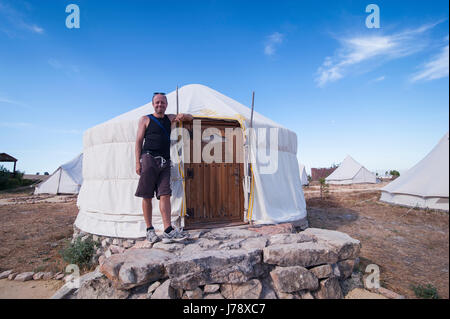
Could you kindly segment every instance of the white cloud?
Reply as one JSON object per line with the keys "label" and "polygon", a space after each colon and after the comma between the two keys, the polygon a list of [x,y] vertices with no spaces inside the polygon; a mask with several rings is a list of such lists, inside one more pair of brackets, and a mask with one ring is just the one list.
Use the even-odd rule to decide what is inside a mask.
{"label": "white cloud", "polygon": [[373,82],[379,82],[385,80],[385,76],[381,76],[373,80]]}
{"label": "white cloud", "polygon": [[61,69],[62,67],[62,65],[58,60],[51,58],[47,61],[49,65],[56,69]]}
{"label": "white cloud", "polygon": [[3,25],[0,24],[0,29],[10,37],[14,37],[15,33],[13,30],[16,29],[28,30],[34,33],[40,34],[44,34],[44,28],[32,23],[28,23],[24,13],[20,12],[14,8],[4,2],[0,2],[0,21]]}
{"label": "white cloud", "polygon": [[44,33],[44,29],[38,26],[34,25],[33,25],[31,26],[30,27],[30,28],[33,32],[41,34]]}
{"label": "white cloud", "polygon": [[67,64],[63,63],[56,59],[52,58],[50,58],[47,62],[50,66],[56,70],[60,70],[62,71],[67,75],[71,76],[75,74],[79,74],[80,72],[80,70],[78,66],[76,65]]}
{"label": "white cloud", "polygon": [[3,103],[15,105],[23,107],[24,107],[26,106],[22,103],[18,101],[13,100],[6,98],[4,98],[0,96],[0,103]]}
{"label": "white cloud", "polygon": [[0,122],[0,127],[14,128],[18,128],[31,127],[32,125],[32,124],[24,122]]}
{"label": "white cloud", "polygon": [[[433,58],[433,59],[422,66],[422,70],[416,74],[410,79],[413,82],[424,80],[422,81],[428,81],[438,79],[449,76],[449,44],[443,48],[442,48],[440,53]],[[448,42],[448,37],[446,39]]]}
{"label": "white cloud", "polygon": [[284,38],[284,34],[282,34],[278,32],[274,32],[274,33],[267,37],[267,39],[265,43],[264,51],[264,55],[265,54],[269,56],[273,56],[274,55],[276,51],[276,47],[283,42]]}
{"label": "white cloud", "polygon": [[357,70],[361,72],[366,63],[373,62],[379,63],[413,54],[425,48],[428,40],[422,34],[439,23],[425,25],[413,30],[408,30],[390,35],[360,36],[339,39],[341,46],[333,57],[326,57],[322,65],[317,70],[316,82],[319,87],[323,87],[328,83],[336,81]]}

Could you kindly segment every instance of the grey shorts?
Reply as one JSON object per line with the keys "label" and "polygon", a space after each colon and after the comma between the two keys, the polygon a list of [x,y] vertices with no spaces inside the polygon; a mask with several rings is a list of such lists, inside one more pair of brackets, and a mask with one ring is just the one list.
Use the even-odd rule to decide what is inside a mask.
{"label": "grey shorts", "polygon": [[158,157],[156,158],[149,154],[145,153],[141,155],[141,173],[138,185],[135,196],[145,198],[153,198],[155,193],[158,200],[160,199],[160,196],[172,194],[170,186],[170,160],[166,160],[164,164],[162,164],[162,158]]}

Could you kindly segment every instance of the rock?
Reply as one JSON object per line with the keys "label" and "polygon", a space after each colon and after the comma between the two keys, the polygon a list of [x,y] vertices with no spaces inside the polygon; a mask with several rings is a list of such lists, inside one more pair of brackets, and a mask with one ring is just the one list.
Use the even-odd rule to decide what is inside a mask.
{"label": "rock", "polygon": [[99,248],[96,250],[96,254],[98,255],[101,255],[103,251],[101,248]]}
{"label": "rock", "polygon": [[8,280],[14,280],[18,273],[12,272],[14,273],[12,273],[8,276]]}
{"label": "rock", "polygon": [[291,222],[294,228],[298,229],[303,230],[307,229],[309,227],[309,223],[308,222],[307,217]]}
{"label": "rock", "polygon": [[187,290],[184,292],[183,299],[202,299],[203,297],[203,291],[199,288],[197,287],[196,289],[192,290]]}
{"label": "rock", "polygon": [[150,294],[154,292],[161,284],[161,282],[157,281],[155,282],[149,286],[148,290],[147,291],[148,294]]}
{"label": "rock", "polygon": [[270,276],[266,276],[261,279],[262,289],[260,296],[260,299],[278,299],[277,296],[277,295],[273,286],[273,282]]}
{"label": "rock", "polygon": [[320,281],[320,289],[314,292],[313,291],[313,296],[317,299],[342,299],[343,297],[342,291],[337,278],[333,277],[334,278],[330,278]]}
{"label": "rock", "polygon": [[102,276],[87,281],[82,283],[78,291],[77,295],[77,299],[124,299],[129,298],[130,292],[126,290],[120,290],[115,288],[110,280]]}
{"label": "rock", "polygon": [[106,256],[102,255],[100,257],[99,255],[98,261],[99,265],[102,265],[107,258]]}
{"label": "rock", "polygon": [[273,264],[281,266],[299,266],[308,267],[328,263],[333,263],[337,261],[338,257],[336,253],[330,249],[330,247],[321,243],[309,242],[305,242],[301,243],[297,243],[282,245],[281,244],[269,246],[263,249],[264,263]]}
{"label": "rock", "polygon": [[55,275],[51,272],[45,272],[42,278],[44,280],[51,280],[54,276]]}
{"label": "rock", "polygon": [[341,278],[341,273],[339,268],[337,264],[335,263],[331,265],[333,271],[332,276],[329,277],[334,277]]}
{"label": "rock", "polygon": [[225,241],[221,244],[219,245],[218,250],[225,250],[236,249],[240,249],[241,247],[241,243],[245,240],[240,238],[238,239],[237,239],[229,241]]}
{"label": "rock", "polygon": [[122,245],[122,247],[126,249],[131,248],[134,244],[134,242],[132,242],[129,240],[125,241],[124,241]]}
{"label": "rock", "polygon": [[59,273],[61,274],[56,274],[54,278],[56,280],[62,280],[65,276],[65,274],[63,273]]}
{"label": "rock", "polygon": [[14,279],[16,281],[23,281],[21,282],[32,280],[35,273],[33,272],[25,272],[17,275]]}
{"label": "rock", "polygon": [[203,299],[224,299],[224,297],[219,293],[215,293],[213,294],[209,294],[205,295]]}
{"label": "rock", "polygon": [[94,236],[93,234],[92,239],[94,242],[98,242],[99,240],[99,236],[95,235]]}
{"label": "rock", "polygon": [[116,238],[112,240],[112,245],[118,246],[121,245],[121,241],[118,239]]}
{"label": "rock", "polygon": [[192,290],[199,286],[214,283],[241,283],[246,282],[250,279],[261,275],[263,271],[261,263],[261,250],[256,250],[248,251],[247,250],[217,250],[201,251],[194,255],[190,254],[183,254],[178,258],[170,261],[165,265],[173,287],[180,288],[187,290]]}
{"label": "rock", "polygon": [[223,244],[223,241],[221,240],[217,240],[206,238],[200,238],[194,243],[197,245],[201,248],[204,249],[214,249],[219,247],[219,245]]}
{"label": "rock", "polygon": [[278,292],[278,298],[281,299],[300,299],[299,297],[293,294],[286,293],[282,292]]}
{"label": "rock", "polygon": [[240,243],[241,249],[249,250],[256,249],[261,249],[261,250],[265,248],[268,242],[268,239],[265,237],[259,237],[257,238],[249,238],[244,240]]}
{"label": "rock", "polygon": [[289,267],[276,267],[273,271],[269,272],[272,279],[276,290],[281,292],[290,293],[302,290],[316,290],[319,286],[319,282],[316,276],[309,271],[305,268],[300,266],[293,266]]}
{"label": "rock", "polygon": [[253,279],[244,283],[238,284],[231,284],[225,283],[221,285],[221,292],[222,296],[226,299],[259,299],[262,290],[262,286],[261,282],[257,279]]}
{"label": "rock", "polygon": [[248,230],[256,232],[262,235],[270,236],[272,235],[284,233],[292,233],[294,232],[294,228],[292,224],[290,223],[282,223],[280,224],[272,225],[257,227],[249,227]]}
{"label": "rock", "polygon": [[333,272],[333,270],[330,264],[327,264],[323,265],[317,266],[308,270],[313,273],[318,279],[323,279],[332,276]]}
{"label": "rock", "polygon": [[37,272],[39,273],[35,273],[33,276],[33,280],[39,280],[43,279],[44,274],[46,273],[42,272]]}
{"label": "rock", "polygon": [[127,299],[148,299],[149,295],[148,297],[148,294],[132,294],[134,295],[130,295],[132,296]]}
{"label": "rock", "polygon": [[153,244],[153,248],[164,250],[169,252],[173,252],[178,251],[184,248],[185,246],[184,244],[180,243],[175,243],[165,244],[161,242],[156,242],[158,243]]}
{"label": "rock", "polygon": [[102,239],[101,246],[105,248],[106,247],[109,245],[108,239],[104,239],[103,241]]}
{"label": "rock", "polygon": [[116,287],[120,289],[127,289],[168,277],[164,265],[165,262],[174,257],[174,255],[168,252],[157,249],[130,249],[121,254],[116,254],[106,259],[100,267],[100,271],[115,283]]}
{"label": "rock", "polygon": [[355,265],[355,260],[349,259],[351,260],[346,260],[340,261],[337,263],[340,273],[341,276],[340,277],[341,279],[345,279],[351,276],[352,273]]}
{"label": "rock", "polygon": [[274,235],[269,238],[269,245],[290,244],[294,243],[313,242],[313,237],[309,235],[302,233],[295,233],[293,234],[278,234]]}
{"label": "rock", "polygon": [[255,232],[249,230],[236,228],[215,228],[208,232],[204,233],[199,237],[202,238],[206,238],[214,240],[232,240],[242,238],[242,239],[260,237],[261,235]]}
{"label": "rock", "polygon": [[104,254],[105,257],[108,258],[112,256],[112,253],[110,249],[107,249]]}
{"label": "rock", "polygon": [[137,241],[136,244],[130,249],[147,249],[152,248],[153,244],[147,241],[148,240],[143,240],[141,241]]}
{"label": "rock", "polygon": [[333,247],[338,257],[338,260],[353,259],[357,258],[359,254],[361,246],[360,241],[357,240],[344,233],[330,230],[314,228],[309,228],[302,232],[311,236],[317,241]]}
{"label": "rock", "polygon": [[314,299],[314,296],[310,293],[312,292],[306,291],[300,291],[299,294],[300,298],[303,299]]}
{"label": "rock", "polygon": [[405,297],[383,287],[379,287],[381,288],[375,289],[377,293],[381,294],[382,295],[387,298],[392,299],[405,299]]}
{"label": "rock", "polygon": [[176,299],[177,297],[177,293],[174,288],[170,286],[171,280],[167,280],[157,288],[154,292],[151,297],[151,299]]}
{"label": "rock", "polygon": [[110,244],[109,249],[111,252],[111,254],[119,254],[124,253],[125,249],[122,247],[115,245],[111,245]]}
{"label": "rock", "polygon": [[203,290],[205,294],[206,293],[213,293],[217,292],[220,288],[220,285],[216,284],[207,284],[209,285],[205,285]]}
{"label": "rock", "polygon": [[8,270],[6,271],[2,271],[4,272],[0,273],[0,279],[2,279],[9,278],[7,277],[13,273],[13,270]]}
{"label": "rock", "polygon": [[345,296],[351,291],[358,288],[364,288],[364,285],[362,279],[363,275],[359,272],[353,272],[350,277],[344,280],[340,281],[340,285],[342,290],[343,295]]}

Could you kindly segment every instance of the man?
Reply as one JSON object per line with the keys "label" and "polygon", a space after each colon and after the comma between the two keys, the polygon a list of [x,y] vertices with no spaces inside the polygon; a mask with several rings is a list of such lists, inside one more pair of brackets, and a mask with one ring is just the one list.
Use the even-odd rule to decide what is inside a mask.
{"label": "man", "polygon": [[168,243],[185,239],[186,235],[171,225],[171,207],[170,198],[171,194],[170,183],[170,136],[171,128],[176,122],[187,121],[192,121],[193,117],[189,114],[165,114],[168,103],[164,93],[155,93],[153,97],[152,102],[154,109],[154,113],[150,115],[142,116],[139,121],[135,147],[136,163],[136,172],[140,177],[135,196],[143,198],[142,205],[144,217],[147,227],[146,239],[153,244],[161,239],[156,234],[152,222],[152,199],[155,192],[159,203],[160,211],[162,216],[164,229],[162,236],[163,242]]}

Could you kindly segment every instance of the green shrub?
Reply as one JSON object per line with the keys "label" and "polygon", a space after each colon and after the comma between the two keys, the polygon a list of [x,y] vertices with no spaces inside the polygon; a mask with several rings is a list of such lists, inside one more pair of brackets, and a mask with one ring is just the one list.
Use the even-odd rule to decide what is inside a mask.
{"label": "green shrub", "polygon": [[0,165],[0,190],[3,189],[7,188],[7,186],[9,182],[9,177],[10,173],[9,172],[4,166]]}
{"label": "green shrub", "polygon": [[423,299],[438,299],[440,298],[437,292],[437,290],[432,284],[428,284],[425,286],[420,285],[416,286],[412,286],[412,289],[417,297]]}
{"label": "green shrub", "polygon": [[25,172],[17,171],[16,170],[15,174],[12,173],[7,169],[4,166],[0,165],[0,190],[3,190],[10,189],[22,186],[27,186],[31,184],[30,180],[23,179],[24,173]]}
{"label": "green shrub", "polygon": [[95,253],[98,243],[92,240],[90,236],[83,240],[79,237],[73,242],[67,242],[64,248],[60,250],[60,254],[64,261],[70,264],[75,264],[82,269],[90,268],[92,266],[91,262],[92,258]]}
{"label": "green shrub", "polygon": [[319,179],[320,185],[320,196],[321,198],[326,197],[328,196],[329,190],[328,192],[329,184],[327,184],[325,178],[321,178]]}

